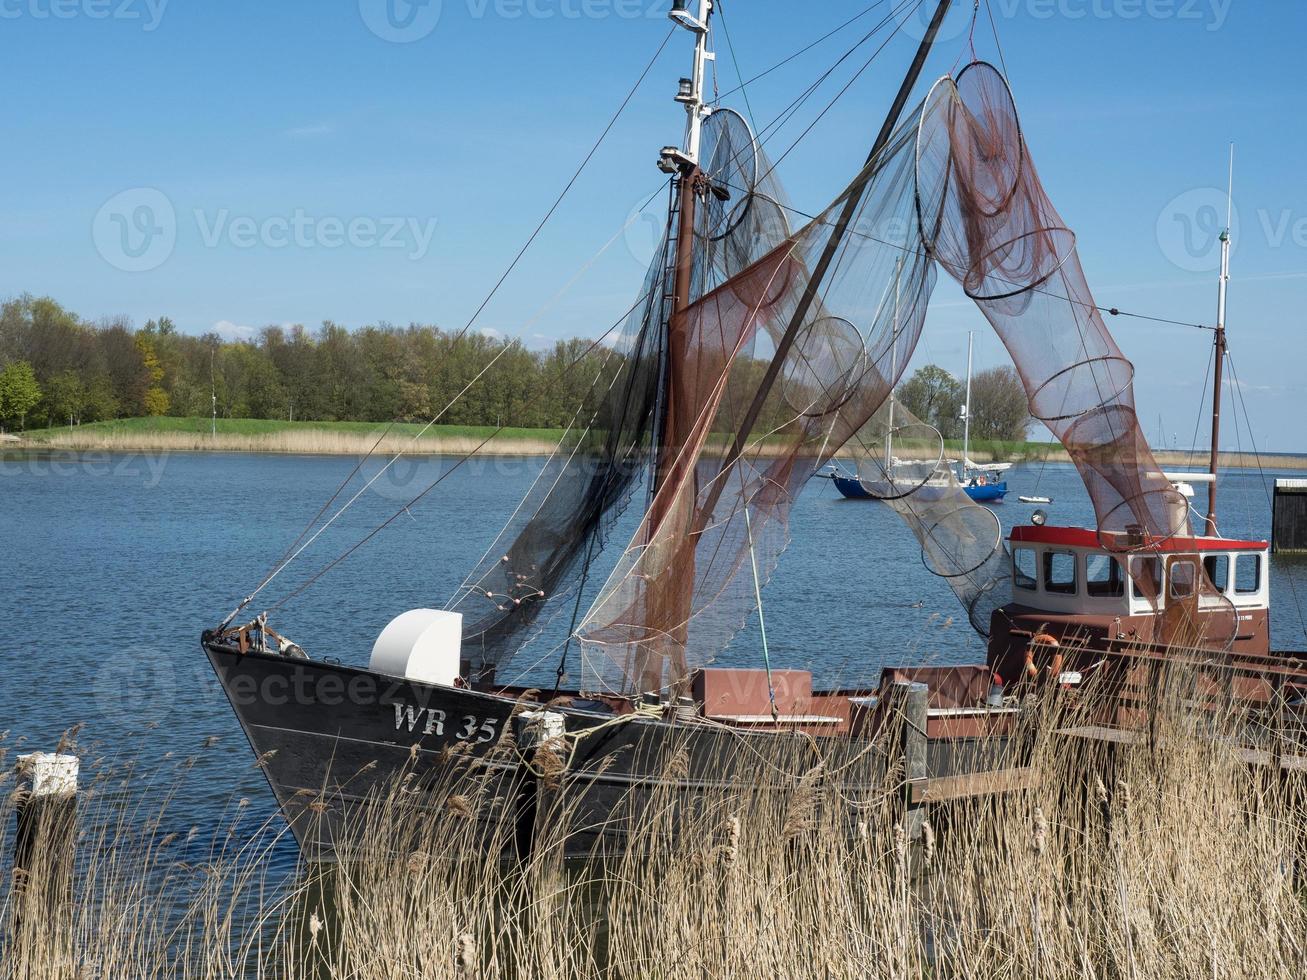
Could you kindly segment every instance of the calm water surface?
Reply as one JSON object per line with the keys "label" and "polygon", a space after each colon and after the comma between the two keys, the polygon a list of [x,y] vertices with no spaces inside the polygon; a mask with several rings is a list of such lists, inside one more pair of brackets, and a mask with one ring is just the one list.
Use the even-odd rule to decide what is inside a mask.
{"label": "calm water surface", "polygon": [[[247,796],[253,818],[272,813],[271,795],[197,644],[201,629],[218,623],[258,581],[355,465],[353,457],[175,454],[0,457],[0,619],[6,630],[0,653],[0,727],[25,749],[52,749],[65,728],[84,722],[82,743],[119,758],[139,757],[145,770],[156,757],[199,756],[172,812],[178,829],[214,821]],[[826,481],[814,481],[792,512],[792,543],[763,598],[773,664],[811,667],[818,683],[874,682],[886,663],[978,662],[985,653],[945,583],[924,570],[915,541],[889,508],[841,499]],[[505,458],[477,462],[453,472],[434,493],[273,616],[272,625],[300,642],[312,655],[364,666],[373,640],[390,618],[409,608],[444,605],[490,543],[538,471],[539,459]],[[267,591],[269,601],[282,597],[450,466],[449,460],[403,461],[374,486]],[[1030,465],[1010,472],[1011,502],[995,508],[1005,527],[1026,521],[1032,508],[1014,501],[1017,493],[1050,495],[1053,523],[1091,523],[1092,512],[1074,470],[1066,464]],[[1307,606],[1307,563],[1273,557],[1273,641],[1279,649],[1307,649],[1299,599]],[[1222,484],[1223,529],[1227,536],[1267,537],[1270,521],[1269,495],[1257,472],[1235,471]],[[757,624],[744,631],[719,662],[760,666]],[[557,660],[551,635],[533,642],[520,667],[539,661],[536,676],[551,677]],[[619,548],[634,527],[631,513],[611,538]]]}

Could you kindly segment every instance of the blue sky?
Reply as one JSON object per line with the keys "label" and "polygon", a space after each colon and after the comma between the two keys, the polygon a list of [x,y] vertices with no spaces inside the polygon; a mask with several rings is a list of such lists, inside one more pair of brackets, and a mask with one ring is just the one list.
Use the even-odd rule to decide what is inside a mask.
{"label": "blue sky", "polygon": [[[667,31],[666,0],[445,0],[411,8],[402,0],[225,0],[0,0],[0,75],[5,81],[0,179],[0,295],[50,294],[84,316],[172,317],[188,333],[215,329],[234,337],[268,323],[432,323],[461,328],[551,201]],[[989,0],[1031,149],[1055,203],[1078,235],[1081,258],[1101,305],[1210,324],[1215,306],[1214,206],[1221,200],[1228,140],[1236,141],[1237,232],[1229,323],[1234,358],[1261,449],[1307,450],[1299,421],[1307,284],[1307,193],[1300,48],[1307,39],[1307,6],[1280,0]],[[619,231],[661,182],[653,165],[659,146],[679,141],[683,116],[670,97],[688,64],[688,35],[679,33],[529,256],[477,322],[484,328],[534,339],[602,333],[635,296],[649,248],[644,221]],[[797,207],[813,211],[831,198],[859,165],[916,42],[901,36],[790,156],[779,171]],[[1191,444],[1211,338],[1196,330],[1114,318],[1110,324],[1137,369],[1137,401],[1149,437]],[[726,0],[725,15],[742,72],[752,76],[867,7],[871,1]],[[1006,359],[999,342],[955,286],[941,282],[917,358],[962,371],[967,329],[976,329],[980,367]],[[748,88],[752,113],[769,120],[852,41],[853,27]],[[925,76],[941,75],[966,54],[971,3],[961,0]],[[125,249],[161,213],[171,219],[141,255]],[[718,87],[735,87],[735,67],[719,30]],[[997,56],[983,20],[976,51]]]}

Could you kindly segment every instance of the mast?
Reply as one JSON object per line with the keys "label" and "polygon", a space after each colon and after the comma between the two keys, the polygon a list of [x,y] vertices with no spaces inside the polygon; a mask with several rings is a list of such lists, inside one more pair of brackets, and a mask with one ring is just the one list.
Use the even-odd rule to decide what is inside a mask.
{"label": "mast", "polygon": [[1206,521],[1206,532],[1208,536],[1217,536],[1217,479],[1219,460],[1220,415],[1222,398],[1223,368],[1227,345],[1225,332],[1227,291],[1231,242],[1234,143],[1230,147],[1226,226],[1220,235],[1221,247],[1221,260],[1218,284],[1218,304],[1215,337],[1212,426],[1209,470],[1212,477],[1208,492],[1209,500]]}
{"label": "mast", "polygon": [[[698,186],[701,181],[699,156],[702,122],[707,114],[703,98],[704,65],[714,57],[708,50],[709,22],[713,6],[712,0],[674,0],[668,18],[695,36],[691,76],[680,78],[676,100],[684,105],[687,116],[683,145],[663,147],[658,163],[659,170],[674,176],[674,188],[669,213],[669,229],[674,221],[677,232],[671,272],[670,293],[665,296],[666,349],[663,385],[664,399],[655,459],[652,502],[648,515],[648,544],[663,531],[665,522],[673,517],[674,496],[660,492],[677,481],[685,425],[696,416],[697,406],[686,402],[682,377],[689,354],[685,319],[680,315],[690,302],[694,263],[694,228]],[[641,647],[634,668],[640,691],[657,691],[662,685],[663,657],[656,651]],[[668,597],[658,595],[651,601],[655,605],[666,602]],[[688,529],[673,529],[679,537]]]}
{"label": "mast", "polygon": [[964,484],[966,483],[968,475],[969,442],[971,387],[973,355],[974,331],[968,331],[968,347],[965,396],[963,411],[964,432],[962,462],[961,470]]}
{"label": "mast", "polygon": [[[739,459],[775,382],[817,296],[822,282],[841,245],[861,201],[861,191],[848,196],[785,332],[777,344],[775,353],[744,416],[739,429],[721,468],[723,474]],[[889,142],[900,116],[919,77],[952,0],[940,0],[914,58],[868,155],[864,166],[871,165]],[[712,514],[725,487],[724,480],[718,479],[713,482],[701,512],[705,521]]]}
{"label": "mast", "polygon": [[891,389],[889,394],[888,423],[886,437],[885,464],[887,481],[893,481],[893,459],[892,452],[896,394],[895,386],[897,379],[897,344],[899,332],[900,286],[904,257],[900,255],[896,262],[894,304],[891,355]]}
{"label": "mast", "polygon": [[[663,147],[658,163],[659,169],[675,176],[676,185],[668,221],[675,219],[676,237],[669,308],[667,312],[666,398],[660,444],[657,448],[654,492],[666,481],[677,457],[680,447],[675,435],[677,413],[694,408],[678,404],[679,373],[684,364],[686,340],[683,324],[677,315],[689,304],[693,266],[693,237],[696,203],[695,188],[700,175],[698,159],[704,111],[703,88],[705,63],[713,57],[707,49],[712,0],[674,0],[669,16],[674,23],[693,34],[695,43],[691,75],[680,79],[676,100],[684,105],[687,116],[683,147]],[[663,515],[654,515],[657,519],[649,525],[655,528]]]}

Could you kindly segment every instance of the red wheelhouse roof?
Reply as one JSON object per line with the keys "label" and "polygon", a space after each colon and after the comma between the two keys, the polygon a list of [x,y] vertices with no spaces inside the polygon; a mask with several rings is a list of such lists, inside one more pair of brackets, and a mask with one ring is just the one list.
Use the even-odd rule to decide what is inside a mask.
{"label": "red wheelhouse roof", "polygon": [[[1083,528],[1026,525],[1012,527],[1010,539],[1013,543],[1030,543],[1105,550],[1097,531]],[[1189,553],[1196,552],[1266,550],[1267,541],[1251,541],[1209,537],[1176,535],[1169,538],[1155,539],[1141,547],[1130,549],[1137,550]],[[1111,532],[1120,537],[1123,532]]]}

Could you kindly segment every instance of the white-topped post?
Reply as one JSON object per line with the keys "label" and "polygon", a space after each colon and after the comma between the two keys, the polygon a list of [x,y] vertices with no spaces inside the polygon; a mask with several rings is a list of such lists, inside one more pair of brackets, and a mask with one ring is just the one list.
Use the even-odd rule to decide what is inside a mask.
{"label": "white-topped post", "polygon": [[77,756],[54,753],[33,753],[19,756],[17,762],[18,791],[17,824],[13,865],[14,895],[13,941],[20,946],[36,943],[62,944],[71,942],[72,883],[76,834],[76,804],[79,764]]}

